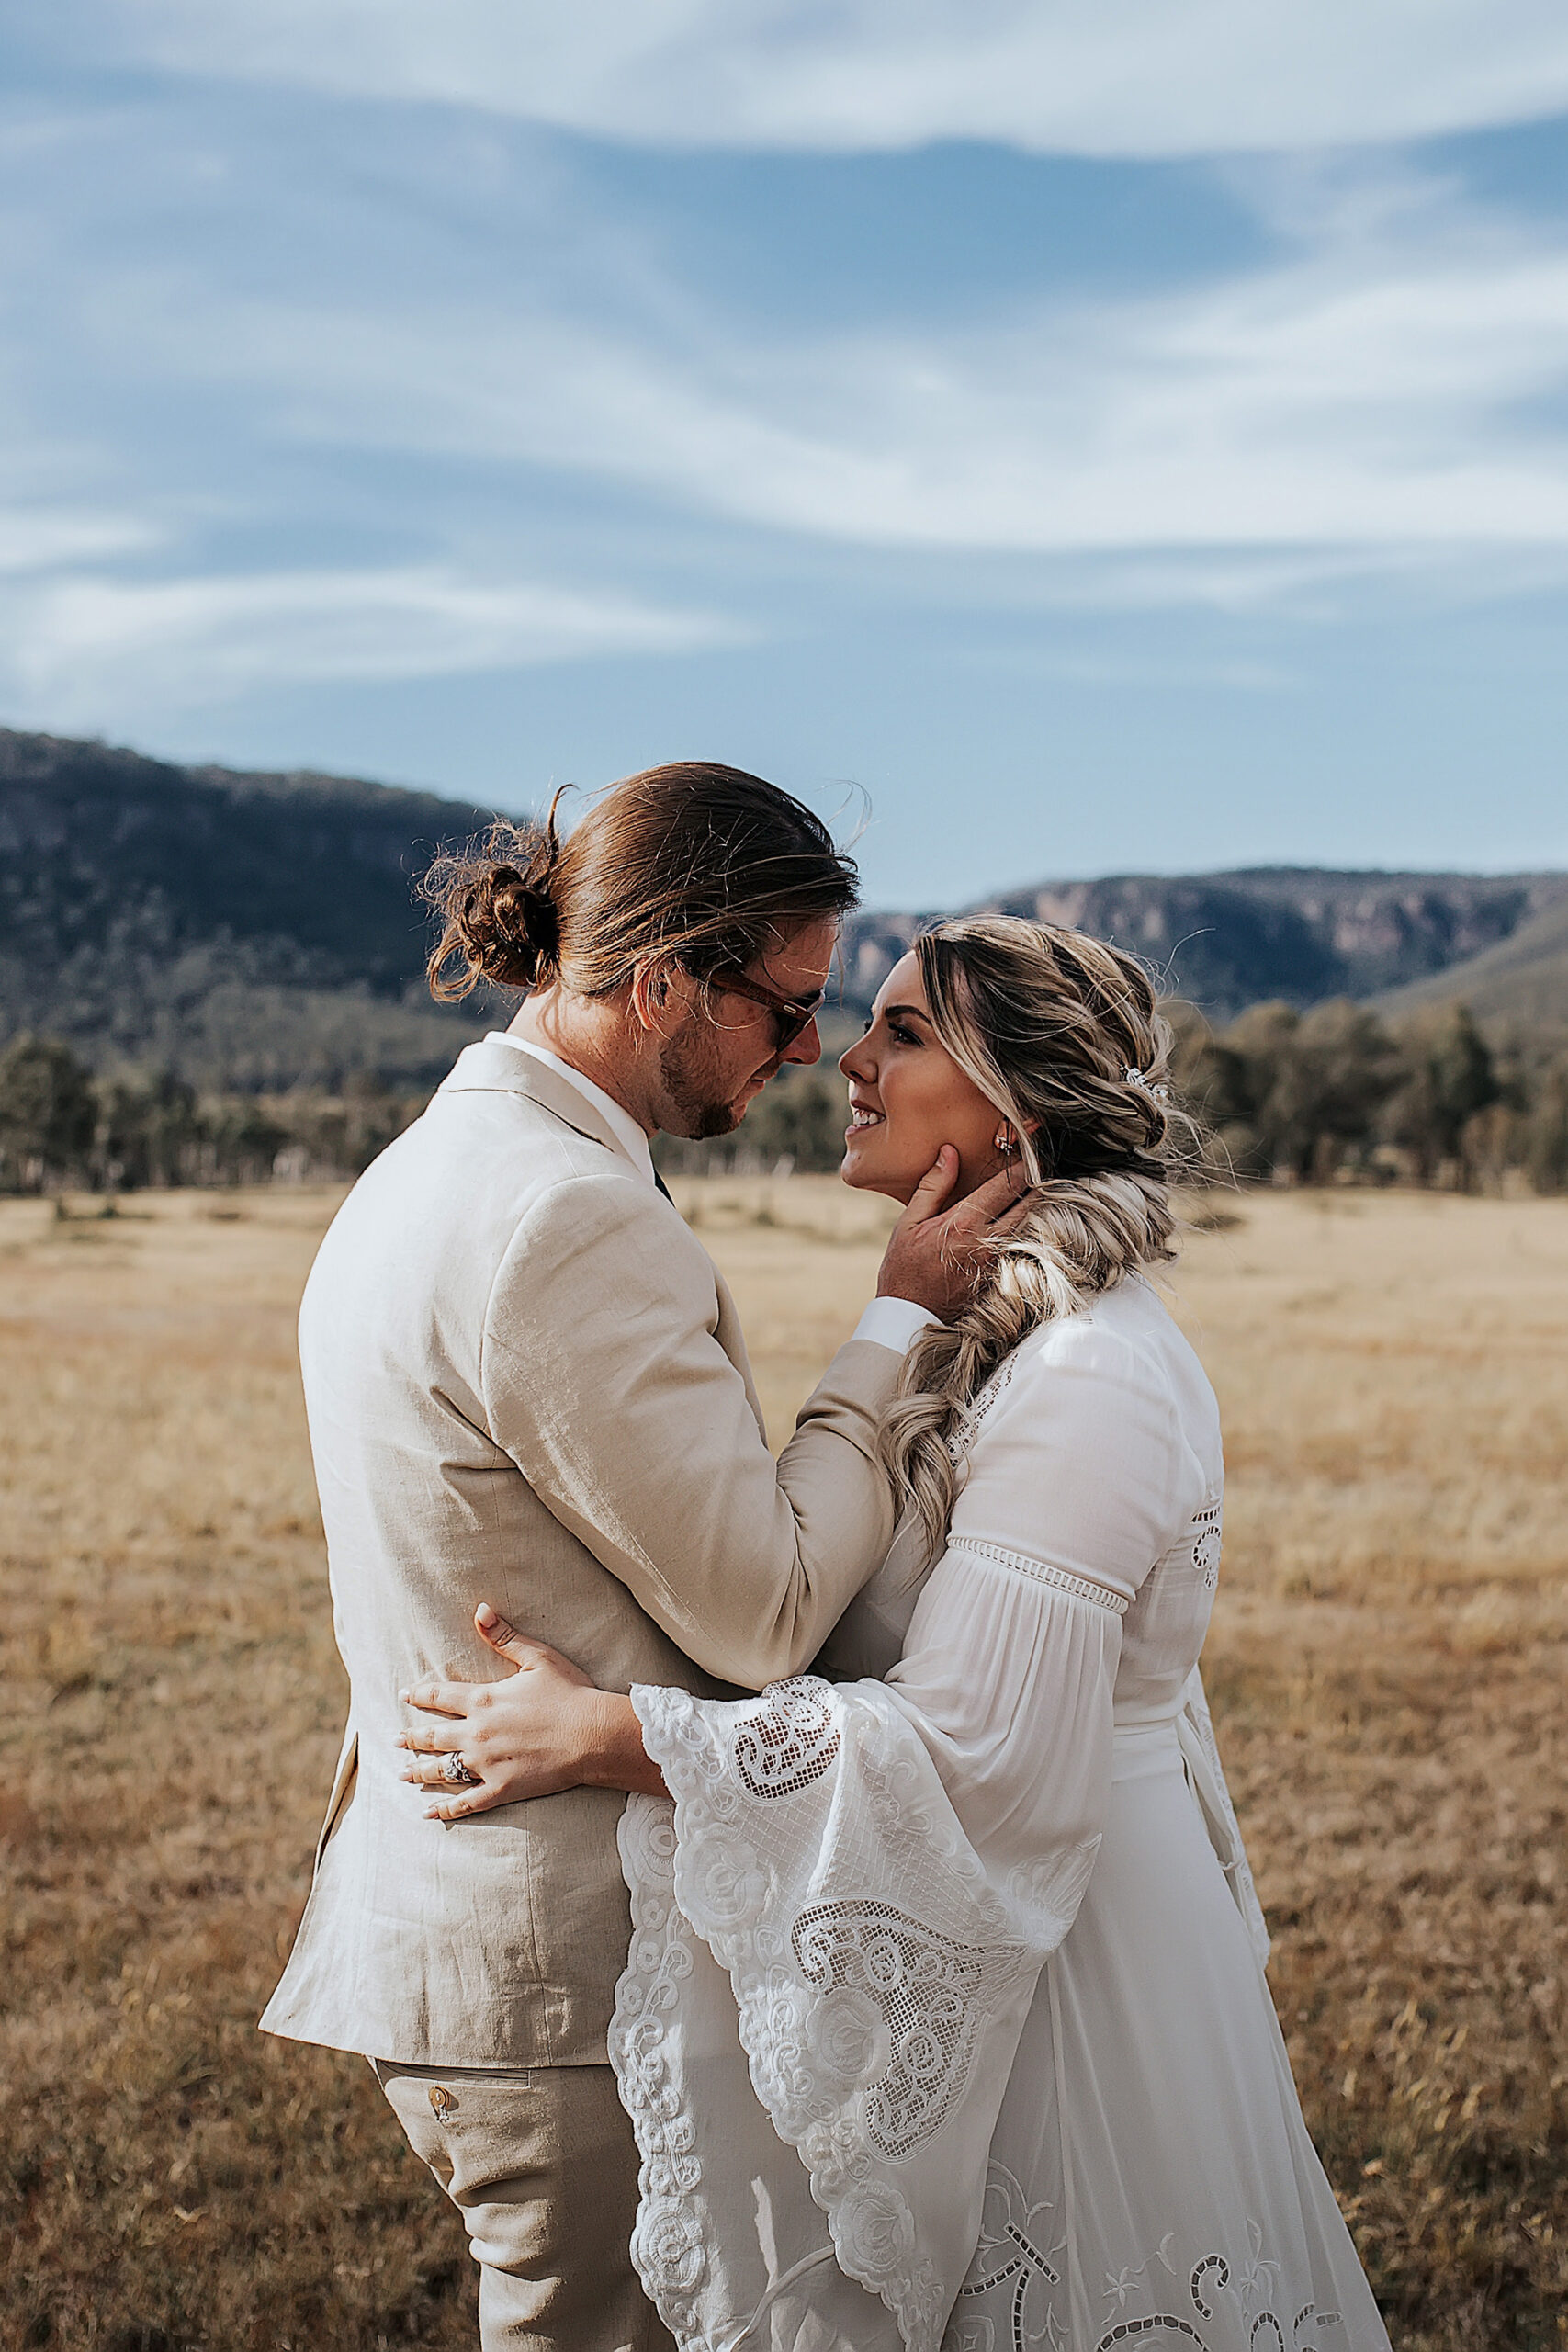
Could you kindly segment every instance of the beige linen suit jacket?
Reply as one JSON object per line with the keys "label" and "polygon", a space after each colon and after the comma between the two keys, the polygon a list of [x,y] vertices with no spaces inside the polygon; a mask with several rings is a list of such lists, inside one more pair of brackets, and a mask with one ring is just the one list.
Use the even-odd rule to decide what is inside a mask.
{"label": "beige linen suit jacket", "polygon": [[505,1671],[471,1626],[480,1598],[576,1659],[605,1688],[661,1680],[707,1693],[798,1671],[889,1547],[892,1507],[873,1455],[874,1425],[899,1376],[894,1350],[853,1340],[839,1352],[777,1464],[769,1453],[737,1315],[721,1278],[671,1203],[649,1187],[597,1111],[555,1071],[505,1044],[469,1046],[423,1115],[367,1170],[333,1222],[309,1279],[300,1316],[300,1360],[327,1543],[336,1637],[350,1679],[349,1719],[306,1909],[290,1960],[262,2022],[265,2030],[400,2062],[485,2067],[603,2062],[615,1984],[626,1960],[630,1921],[615,1843],[622,1797],[592,1789],[502,1807],[448,1827],[423,1819],[424,1793],[400,1781],[401,1690],[425,1676],[495,1680]]}

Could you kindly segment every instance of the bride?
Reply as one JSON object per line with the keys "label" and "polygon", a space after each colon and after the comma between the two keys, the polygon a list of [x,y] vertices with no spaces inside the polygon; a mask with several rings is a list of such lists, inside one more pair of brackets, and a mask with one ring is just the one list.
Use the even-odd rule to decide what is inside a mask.
{"label": "bride", "polygon": [[[1162,1075],[1170,1041],[1146,976],[1132,958],[1075,932],[986,917],[937,925],[890,973],[865,1035],[842,1057],[852,1105],[843,1181],[906,1202],[944,1143],[957,1147],[964,1191],[1014,1160],[1028,1190],[963,1314],[915,1340],[881,1451],[904,1510],[893,1552],[811,1673],[730,1702],[657,1686],[599,1693],[563,1658],[481,1610],[481,1630],[521,1672],[486,1691],[484,1790],[434,1809],[444,1817],[588,1780],[630,1791],[620,1838],[634,1927],[610,2050],[644,2157],[636,2264],[682,2352],[1386,2352],[1388,2338],[1304,2126],[1262,1968],[1268,1945],[1197,1674],[1220,1562],[1223,1460],[1214,1396],[1146,1272],[1173,1255],[1173,1124]],[[474,1747],[465,1685],[418,1694],[457,1723],[440,1747]]]}

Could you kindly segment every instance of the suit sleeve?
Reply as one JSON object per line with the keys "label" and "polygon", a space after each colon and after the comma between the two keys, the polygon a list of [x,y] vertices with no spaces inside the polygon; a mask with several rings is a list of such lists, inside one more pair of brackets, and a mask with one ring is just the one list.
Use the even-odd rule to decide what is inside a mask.
{"label": "suit sleeve", "polygon": [[873,1456],[877,1419],[896,1389],[902,1358],[892,1348],[859,1340],[843,1346],[801,1412],[794,1436],[777,1463],[769,1453],[741,1374],[717,1340],[718,1297],[713,1269],[701,1247],[658,1197],[619,1177],[586,1178],[556,1187],[529,1210],[497,1274],[487,1316],[480,1379],[492,1434],[552,1511],[697,1665],[719,1679],[753,1689],[797,1671],[813,1657],[850,1599],[886,1555],[892,1537],[892,1498]]}

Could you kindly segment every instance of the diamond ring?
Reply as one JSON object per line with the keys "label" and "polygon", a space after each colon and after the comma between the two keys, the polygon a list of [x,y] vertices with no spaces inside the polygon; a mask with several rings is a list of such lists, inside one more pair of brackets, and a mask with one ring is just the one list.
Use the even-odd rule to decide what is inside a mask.
{"label": "diamond ring", "polygon": [[460,1753],[455,1751],[447,1753],[440,1769],[440,1776],[446,1781],[455,1785],[462,1786],[478,1785],[481,1778],[467,1766]]}

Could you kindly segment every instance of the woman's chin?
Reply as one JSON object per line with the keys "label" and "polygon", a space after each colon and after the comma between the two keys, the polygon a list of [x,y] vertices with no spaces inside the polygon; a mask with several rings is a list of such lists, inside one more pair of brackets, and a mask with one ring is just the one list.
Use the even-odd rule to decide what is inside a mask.
{"label": "woman's chin", "polygon": [[895,1171],[877,1167],[874,1157],[853,1145],[847,1147],[839,1172],[840,1182],[848,1188],[875,1192],[907,1206],[919,1180],[910,1180]]}

